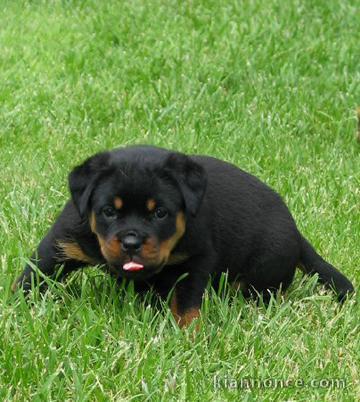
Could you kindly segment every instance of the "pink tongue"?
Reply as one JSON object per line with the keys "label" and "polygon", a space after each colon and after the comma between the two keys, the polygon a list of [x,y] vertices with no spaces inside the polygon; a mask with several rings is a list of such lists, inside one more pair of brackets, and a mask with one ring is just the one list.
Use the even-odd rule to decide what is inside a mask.
{"label": "pink tongue", "polygon": [[136,263],[132,261],[129,262],[123,265],[123,269],[127,271],[136,271],[144,269],[144,266],[141,264]]}

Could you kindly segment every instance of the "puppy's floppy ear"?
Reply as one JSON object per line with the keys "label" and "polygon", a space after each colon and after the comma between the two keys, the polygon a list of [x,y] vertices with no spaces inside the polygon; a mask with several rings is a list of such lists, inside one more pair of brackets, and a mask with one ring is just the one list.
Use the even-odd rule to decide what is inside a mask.
{"label": "puppy's floppy ear", "polygon": [[97,180],[100,176],[109,166],[109,162],[110,156],[109,152],[104,152],[95,155],[87,160],[82,164],[74,168],[72,172],[69,175],[68,179],[71,196],[74,203],[81,217],[85,217],[88,208],[90,197]]}
{"label": "puppy's floppy ear", "polygon": [[207,182],[206,173],[202,166],[195,162],[189,157],[183,154],[177,153],[171,153],[165,163],[165,170],[177,183],[182,193],[184,199],[186,210],[195,217],[201,203],[205,192]]}

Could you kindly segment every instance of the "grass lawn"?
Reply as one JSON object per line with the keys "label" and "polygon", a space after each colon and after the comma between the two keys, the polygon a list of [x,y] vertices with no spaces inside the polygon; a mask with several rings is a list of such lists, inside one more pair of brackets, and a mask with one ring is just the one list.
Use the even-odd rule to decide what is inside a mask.
{"label": "grass lawn", "polygon": [[360,102],[360,39],[358,3],[352,0],[177,1],[35,1],[0,0],[0,245],[0,401],[130,401],[240,401],[282,401],[359,400],[360,327],[358,295],[339,309],[333,296],[300,275],[285,296],[274,299],[267,308],[248,303],[225,287],[219,296],[209,287],[204,299],[200,332],[193,338],[191,330],[179,331],[166,305],[156,310],[150,299],[140,300],[131,289],[119,288],[96,268],[72,276],[66,286],[59,285],[29,308],[22,299],[11,296],[10,285],[68,198],[67,175],[71,168],[96,151],[127,144],[148,143],[193,153],[209,154],[230,161],[261,178],[283,195],[301,230],[323,256],[343,271],[358,287],[360,283],[360,147],[355,138],[355,110]]}

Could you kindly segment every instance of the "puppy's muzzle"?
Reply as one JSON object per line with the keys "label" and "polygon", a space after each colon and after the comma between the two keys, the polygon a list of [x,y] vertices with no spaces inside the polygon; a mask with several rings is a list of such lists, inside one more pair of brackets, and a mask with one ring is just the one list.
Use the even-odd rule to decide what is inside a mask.
{"label": "puppy's muzzle", "polygon": [[128,254],[131,255],[135,253],[139,253],[141,249],[143,243],[143,239],[140,237],[138,233],[134,231],[130,231],[120,238],[122,250]]}

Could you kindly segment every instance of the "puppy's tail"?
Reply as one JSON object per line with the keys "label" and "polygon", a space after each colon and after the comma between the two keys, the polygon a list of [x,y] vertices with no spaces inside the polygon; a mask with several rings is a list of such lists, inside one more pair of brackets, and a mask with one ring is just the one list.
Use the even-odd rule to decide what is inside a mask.
{"label": "puppy's tail", "polygon": [[303,272],[309,275],[319,274],[319,281],[327,287],[332,289],[336,292],[339,302],[342,302],[350,294],[354,292],[354,288],[351,282],[340,272],[334,267],[323,259],[314,249],[310,243],[301,235],[301,259],[300,261]]}

